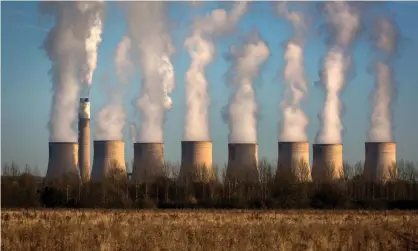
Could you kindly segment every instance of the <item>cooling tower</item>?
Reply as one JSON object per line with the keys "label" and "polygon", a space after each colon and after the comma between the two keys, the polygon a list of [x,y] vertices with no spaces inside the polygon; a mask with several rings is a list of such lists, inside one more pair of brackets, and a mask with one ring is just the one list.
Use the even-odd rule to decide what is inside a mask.
{"label": "cooling tower", "polygon": [[78,125],[79,133],[78,137],[79,149],[78,155],[79,163],[80,175],[84,181],[88,181],[90,178],[90,104],[88,98],[80,98],[79,115],[79,120]]}
{"label": "cooling tower", "polygon": [[207,182],[215,178],[212,163],[212,142],[208,141],[182,141],[181,146],[182,153],[181,160],[181,167],[180,171],[179,178],[182,181],[203,182]]}
{"label": "cooling tower", "polygon": [[258,145],[249,143],[229,143],[228,146],[228,163],[226,175],[227,180],[231,181],[250,182],[258,182],[260,177],[258,167]]}
{"label": "cooling tower", "polygon": [[312,179],[315,181],[326,181],[335,180],[339,179],[343,177],[343,148],[342,144],[314,144],[313,147]]}
{"label": "cooling tower", "polygon": [[397,174],[396,165],[396,142],[365,142],[365,157],[364,174],[364,178],[369,181],[378,182],[384,183],[391,179],[395,179]]}
{"label": "cooling tower", "polygon": [[48,180],[59,178],[65,175],[75,175],[79,178],[78,159],[78,147],[77,143],[63,142],[49,142],[49,156],[48,167],[46,177],[47,181]]}
{"label": "cooling tower", "polygon": [[94,141],[94,154],[93,158],[92,179],[97,181],[102,179],[108,175],[113,173],[117,173],[126,175],[126,166],[124,152],[124,141],[120,140],[109,140],[107,141]]}
{"label": "cooling tower", "polygon": [[146,182],[150,182],[154,181],[158,177],[162,177],[165,175],[164,158],[164,143],[134,143],[134,163],[132,177],[132,181],[139,183]]}
{"label": "cooling tower", "polygon": [[287,179],[291,178],[297,181],[307,181],[311,180],[311,173],[309,163],[309,142],[278,142],[278,164],[277,169],[276,178],[281,179]]}

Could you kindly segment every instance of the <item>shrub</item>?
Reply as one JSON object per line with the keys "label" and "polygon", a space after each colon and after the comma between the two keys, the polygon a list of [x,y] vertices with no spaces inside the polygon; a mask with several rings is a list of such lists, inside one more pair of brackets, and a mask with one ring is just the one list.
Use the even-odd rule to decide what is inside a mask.
{"label": "shrub", "polygon": [[339,185],[335,184],[325,183],[320,186],[313,194],[310,199],[310,204],[313,208],[320,209],[326,209],[343,208],[348,206],[348,199],[345,194],[343,190]]}

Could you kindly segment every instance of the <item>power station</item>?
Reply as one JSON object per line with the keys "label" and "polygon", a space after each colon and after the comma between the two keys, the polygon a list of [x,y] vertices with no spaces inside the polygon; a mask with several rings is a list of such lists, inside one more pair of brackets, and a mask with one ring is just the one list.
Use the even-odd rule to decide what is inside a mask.
{"label": "power station", "polygon": [[179,180],[183,182],[208,182],[214,179],[215,175],[212,164],[212,141],[181,141],[181,165],[179,177]]}
{"label": "power station", "polygon": [[[126,174],[126,168],[124,148],[124,141],[116,140],[94,141],[94,153],[92,173],[90,166],[90,105],[89,98],[80,98],[78,129],[78,143],[68,142],[49,142],[49,158],[46,179],[48,180],[61,177],[67,174],[73,174],[85,181],[89,181],[91,175],[94,181],[101,180],[113,170],[119,170],[121,174]],[[324,181],[337,180],[343,177],[343,144],[313,144],[313,150],[312,171],[310,171],[309,158],[309,142],[278,142],[278,158],[276,178],[292,178],[299,182],[313,181]],[[179,181],[206,182],[215,179],[215,172],[212,165],[212,141],[181,141],[181,166],[179,176]],[[397,177],[396,162],[396,142],[365,142],[365,151],[364,180],[382,183]],[[226,176],[226,181],[256,182],[260,181],[260,171],[258,165],[258,145],[250,143],[229,143],[228,148],[228,161]],[[152,182],[157,178],[165,176],[164,143],[134,143],[134,161],[132,175],[132,181],[137,183]]]}
{"label": "power station", "polygon": [[80,175],[83,181],[87,181],[90,180],[91,167],[90,166],[90,109],[90,105],[89,98],[80,98],[79,109],[78,132],[78,138],[79,150],[78,155],[79,163]]}
{"label": "power station", "polygon": [[312,173],[312,177],[313,181],[326,181],[337,180],[343,177],[343,144],[313,144],[313,150]]}
{"label": "power station", "polygon": [[[276,179],[293,179],[298,182],[316,181],[316,182],[336,180],[343,178],[344,174],[343,167],[343,144],[313,144],[313,150],[312,171],[310,171],[309,158],[309,142],[278,142],[278,159],[276,175]],[[90,176],[90,152],[89,148],[90,130],[90,122],[88,110],[88,99],[79,99],[84,108],[80,108],[79,137],[79,144],[71,142],[49,142],[49,158],[46,179],[49,180],[72,174],[87,181]],[[181,141],[181,165],[180,172],[178,177],[179,181],[198,182],[208,182],[216,178],[212,163],[212,141]],[[365,150],[364,179],[370,182],[383,183],[397,178],[396,157],[396,142],[365,142]],[[226,173],[226,181],[253,182],[260,182],[260,172],[258,164],[258,145],[250,143],[228,143],[228,163]],[[134,143],[134,160],[131,180],[136,183],[153,182],[157,178],[166,176],[164,156],[164,143]],[[92,179],[96,181],[101,180],[114,170],[126,176],[126,166],[123,140],[99,140],[94,142],[94,150],[92,174]]]}
{"label": "power station", "polygon": [[258,164],[258,145],[250,143],[229,143],[228,146],[228,164],[226,173],[226,177],[227,181],[254,182],[260,182],[260,176]]}
{"label": "power station", "polygon": [[74,175],[79,178],[78,159],[78,144],[70,142],[49,142],[49,155],[48,166],[46,175],[46,179],[49,180],[60,178],[66,175]]}
{"label": "power station", "polygon": [[117,173],[121,174],[126,175],[126,167],[124,149],[124,140],[107,140],[105,141],[94,141],[93,167],[92,170],[92,179],[96,181],[100,180],[113,173]]}
{"label": "power station", "polygon": [[276,174],[276,179],[286,179],[286,180],[290,178],[298,182],[305,182],[311,180],[311,174],[309,162],[309,142],[278,142],[278,162]]}
{"label": "power station", "polygon": [[164,143],[134,143],[134,162],[132,174],[132,181],[138,183],[149,182],[153,182],[156,178],[165,176],[164,151]]}
{"label": "power station", "polygon": [[364,175],[364,179],[371,182],[385,183],[386,182],[395,179],[397,175],[396,164],[396,142],[365,142],[365,156]]}

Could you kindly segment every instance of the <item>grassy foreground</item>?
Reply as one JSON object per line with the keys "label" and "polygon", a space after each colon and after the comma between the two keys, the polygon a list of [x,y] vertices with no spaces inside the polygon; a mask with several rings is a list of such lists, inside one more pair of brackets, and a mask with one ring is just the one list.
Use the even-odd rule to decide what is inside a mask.
{"label": "grassy foreground", "polygon": [[418,240],[418,212],[405,212],[393,211],[381,212],[359,211],[209,211],[202,210],[172,211],[136,211],[114,210],[1,210],[1,250],[81,250],[212,250],[296,250],[418,250],[418,243],[413,244],[413,240]]}

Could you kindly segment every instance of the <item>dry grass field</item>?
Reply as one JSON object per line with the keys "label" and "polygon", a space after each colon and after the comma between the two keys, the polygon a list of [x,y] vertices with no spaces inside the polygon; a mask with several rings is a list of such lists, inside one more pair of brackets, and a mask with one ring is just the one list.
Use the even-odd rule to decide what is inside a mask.
{"label": "dry grass field", "polygon": [[284,250],[288,251],[305,250],[417,250],[418,245],[413,246],[412,239],[418,240],[418,212],[325,211],[209,211],[202,210],[168,211],[89,210],[2,210],[1,215],[1,250],[63,250],[121,250],[125,251],[132,250],[226,250],[230,251],[237,250]]}

